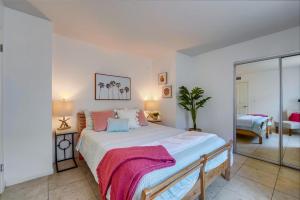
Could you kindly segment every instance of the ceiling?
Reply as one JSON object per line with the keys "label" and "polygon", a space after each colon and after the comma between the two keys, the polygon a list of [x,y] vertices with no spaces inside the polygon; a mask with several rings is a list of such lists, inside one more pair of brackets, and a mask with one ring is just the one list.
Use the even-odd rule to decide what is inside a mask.
{"label": "ceiling", "polygon": [[[300,25],[300,1],[277,0],[275,1],[249,1],[245,0],[233,1],[218,1],[160,0],[151,1],[143,0],[27,0],[44,15],[53,22],[55,32],[68,37],[88,42],[104,48],[115,49],[145,56],[151,58],[157,58],[166,53],[178,50],[183,53],[192,56],[215,49],[220,48],[257,37],[269,34]],[[17,5],[21,0],[4,0],[10,1],[11,6]]]}

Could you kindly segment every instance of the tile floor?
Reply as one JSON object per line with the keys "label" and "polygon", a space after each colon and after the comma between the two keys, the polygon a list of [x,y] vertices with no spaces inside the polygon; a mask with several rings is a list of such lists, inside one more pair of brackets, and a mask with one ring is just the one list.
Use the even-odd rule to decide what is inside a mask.
{"label": "tile floor", "polygon": [[[235,159],[231,174],[231,181],[229,182],[220,177],[211,185],[207,189],[207,199],[210,200],[291,200],[300,200],[300,171],[278,166],[238,155],[235,155]],[[5,191],[0,197],[1,200],[94,200],[98,199],[98,194],[97,185],[92,175],[84,162],[80,162],[78,168],[34,180],[9,187]]]}
{"label": "tile floor", "polygon": [[[237,148],[238,152],[246,155],[250,155],[261,158],[271,160],[277,162],[279,159],[279,134],[273,132],[268,139],[263,138],[263,144],[258,144],[258,138],[241,136],[237,136]],[[293,133],[292,136],[285,134],[283,136],[283,148],[284,146],[283,155],[283,162],[287,164],[292,164],[293,166],[300,167],[300,133]]]}

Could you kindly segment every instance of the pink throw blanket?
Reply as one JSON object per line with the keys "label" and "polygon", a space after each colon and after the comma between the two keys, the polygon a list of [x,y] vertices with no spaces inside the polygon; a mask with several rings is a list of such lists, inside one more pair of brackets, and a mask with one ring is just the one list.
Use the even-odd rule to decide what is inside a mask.
{"label": "pink throw blanket", "polygon": [[296,113],[292,113],[289,117],[289,121],[300,122],[300,113],[294,112]]}
{"label": "pink throw blanket", "polygon": [[110,200],[131,200],[134,194],[138,184],[141,178],[146,174],[152,171],[163,168],[175,165],[176,161],[161,144],[157,146],[141,146],[125,148],[121,148],[113,149],[107,152],[99,164],[97,168],[97,174],[99,182],[99,188],[101,195],[102,199],[105,200],[107,192],[111,185]]}

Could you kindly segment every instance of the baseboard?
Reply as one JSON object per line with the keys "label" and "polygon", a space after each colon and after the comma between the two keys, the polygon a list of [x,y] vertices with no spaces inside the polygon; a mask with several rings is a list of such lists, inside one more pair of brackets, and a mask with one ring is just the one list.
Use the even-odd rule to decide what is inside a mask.
{"label": "baseboard", "polygon": [[50,175],[54,173],[54,171],[52,167],[51,169],[50,169],[47,171],[40,173],[36,174],[32,176],[27,177],[12,181],[7,182],[6,180],[5,182],[5,186],[10,186],[21,183],[35,179]]}

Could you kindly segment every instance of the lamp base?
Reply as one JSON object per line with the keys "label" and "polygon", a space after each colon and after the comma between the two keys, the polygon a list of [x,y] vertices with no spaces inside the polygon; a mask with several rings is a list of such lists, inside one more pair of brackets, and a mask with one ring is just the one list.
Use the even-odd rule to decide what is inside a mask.
{"label": "lamp base", "polygon": [[71,128],[71,126],[67,126],[69,127],[57,128],[57,130],[66,130]]}
{"label": "lamp base", "polygon": [[59,128],[56,129],[58,130],[64,130],[69,129],[72,127],[70,126],[69,126],[67,122],[70,118],[67,118],[63,117],[63,119],[58,120],[61,121],[61,124]]}

